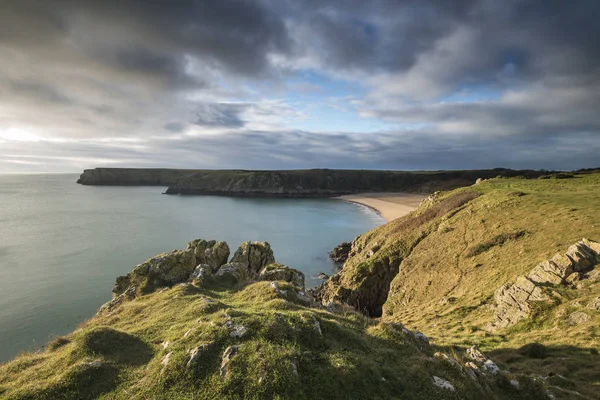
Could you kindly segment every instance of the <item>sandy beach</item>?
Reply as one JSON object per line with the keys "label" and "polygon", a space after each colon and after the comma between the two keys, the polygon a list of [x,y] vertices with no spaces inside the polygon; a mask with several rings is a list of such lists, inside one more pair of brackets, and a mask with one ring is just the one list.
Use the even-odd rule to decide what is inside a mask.
{"label": "sandy beach", "polygon": [[342,200],[361,204],[373,208],[388,222],[405,215],[417,208],[422,199],[426,197],[426,195],[402,193],[362,193],[364,194],[346,195],[336,197]]}

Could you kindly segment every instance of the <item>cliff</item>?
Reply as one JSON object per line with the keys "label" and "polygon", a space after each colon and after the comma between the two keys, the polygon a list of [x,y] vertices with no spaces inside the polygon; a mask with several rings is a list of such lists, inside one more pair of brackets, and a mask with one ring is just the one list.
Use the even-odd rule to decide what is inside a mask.
{"label": "cliff", "polygon": [[168,186],[177,182],[182,178],[198,171],[196,170],[152,169],[114,168],[96,168],[94,169],[88,169],[83,172],[77,182],[78,184],[87,185],[127,186]]}
{"label": "cliff", "polygon": [[188,170],[97,168],[84,171],[77,183],[85,185],[121,185],[125,186],[144,185],[168,186],[166,194],[207,195],[284,197],[325,197],[364,192],[428,192],[451,189],[471,184],[480,178],[489,178],[499,176],[523,176],[531,178],[541,176],[542,172],[529,170],[521,171],[505,169],[457,171],[417,171],[413,172],[358,170],[331,170],[327,169],[267,171],[227,170]]}
{"label": "cliff", "polygon": [[516,171],[503,169],[463,171],[431,171],[419,172],[317,169],[313,170],[264,171],[225,170],[221,171],[203,171],[188,175],[169,187],[166,193],[173,194],[286,197],[325,197],[364,192],[427,192],[473,184],[478,178],[488,178],[498,176],[510,176],[525,175],[531,177],[538,177],[541,172],[531,171]]}

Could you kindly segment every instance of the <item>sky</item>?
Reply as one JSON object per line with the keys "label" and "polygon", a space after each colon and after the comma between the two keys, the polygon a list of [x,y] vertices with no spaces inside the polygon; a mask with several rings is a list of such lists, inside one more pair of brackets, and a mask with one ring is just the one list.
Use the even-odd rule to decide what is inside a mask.
{"label": "sky", "polygon": [[247,168],[251,169],[338,168],[412,170],[493,168],[497,167],[570,170],[600,166],[600,0],[330,0],[102,0],[4,0],[0,2],[0,172],[74,172],[95,167]]}

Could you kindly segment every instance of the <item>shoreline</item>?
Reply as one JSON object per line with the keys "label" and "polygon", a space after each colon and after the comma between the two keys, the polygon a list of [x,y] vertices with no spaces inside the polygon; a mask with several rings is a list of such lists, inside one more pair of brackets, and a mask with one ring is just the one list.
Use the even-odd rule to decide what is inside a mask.
{"label": "shoreline", "polygon": [[404,193],[376,192],[378,193],[370,193],[347,195],[339,196],[334,198],[348,202],[363,205],[373,210],[384,219],[386,223],[406,215],[417,208],[419,204],[427,195]]}

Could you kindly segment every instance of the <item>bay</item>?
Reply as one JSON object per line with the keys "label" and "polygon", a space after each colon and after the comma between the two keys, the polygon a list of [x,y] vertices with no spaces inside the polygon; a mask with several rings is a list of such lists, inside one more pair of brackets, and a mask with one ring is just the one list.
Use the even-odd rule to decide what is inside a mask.
{"label": "bay", "polygon": [[0,362],[6,361],[22,351],[40,350],[53,336],[69,333],[81,322],[94,315],[99,306],[111,299],[111,289],[116,277],[128,273],[134,266],[159,253],[184,248],[189,241],[199,238],[227,241],[233,253],[241,242],[252,240],[267,241],[272,245],[277,261],[305,272],[307,287],[318,285],[317,272],[333,273],[335,269],[327,254],[337,244],[351,239],[385,222],[377,214],[365,207],[333,199],[260,199],[207,196],[166,196],[162,187],[105,187],[76,185],[77,175],[42,175],[0,175]]}

